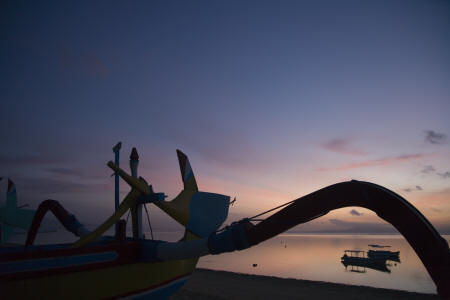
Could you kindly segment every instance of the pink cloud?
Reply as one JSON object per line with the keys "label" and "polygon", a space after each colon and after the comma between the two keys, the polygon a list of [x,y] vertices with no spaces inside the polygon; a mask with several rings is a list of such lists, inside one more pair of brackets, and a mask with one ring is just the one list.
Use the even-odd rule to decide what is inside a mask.
{"label": "pink cloud", "polygon": [[368,160],[363,161],[340,166],[331,168],[323,168],[319,169],[319,171],[342,170],[346,170],[359,168],[379,166],[383,166],[396,164],[414,160],[418,160],[431,155],[429,154],[423,154],[419,153],[417,154],[407,154],[394,157],[387,157],[378,159]]}
{"label": "pink cloud", "polygon": [[424,193],[417,194],[417,197],[415,197],[413,202],[416,207],[426,216],[439,231],[443,232],[450,233],[450,204],[448,200],[450,199],[450,188],[447,187],[440,190]]}
{"label": "pink cloud", "polygon": [[350,144],[350,139],[338,138],[329,141],[323,144],[322,145],[323,148],[330,151],[342,154],[357,155],[365,155],[368,153],[364,151],[356,148],[351,145]]}

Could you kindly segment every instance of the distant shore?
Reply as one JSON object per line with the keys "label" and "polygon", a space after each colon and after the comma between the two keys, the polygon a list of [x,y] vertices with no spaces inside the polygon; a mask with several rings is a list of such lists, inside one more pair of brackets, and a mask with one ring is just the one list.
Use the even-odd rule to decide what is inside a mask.
{"label": "distant shore", "polygon": [[170,300],[198,300],[253,299],[274,299],[278,300],[291,299],[319,299],[330,300],[343,299],[347,300],[360,299],[369,300],[381,299],[386,300],[395,299],[424,300],[439,299],[438,295],[416,293],[396,290],[349,285],[315,281],[291,279],[286,279],[274,277],[255,275],[251,275],[221,271],[217,271],[205,269],[196,269],[188,281],[181,290],[174,295]]}

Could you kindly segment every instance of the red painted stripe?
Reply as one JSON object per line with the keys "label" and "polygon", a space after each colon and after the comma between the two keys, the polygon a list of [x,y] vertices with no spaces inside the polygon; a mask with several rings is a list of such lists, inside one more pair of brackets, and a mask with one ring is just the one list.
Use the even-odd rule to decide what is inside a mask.
{"label": "red painted stripe", "polygon": [[59,257],[84,254],[89,254],[113,251],[118,254],[118,258],[114,261],[97,263],[93,263],[86,265],[74,266],[58,269],[54,269],[38,271],[13,273],[0,276],[0,281],[10,281],[21,280],[38,277],[51,276],[62,274],[78,272],[113,267],[119,265],[124,265],[139,262],[140,250],[139,244],[134,242],[126,243],[95,247],[65,249],[46,251],[32,251],[37,253],[14,254],[14,259],[7,259],[2,256],[0,262],[39,259],[44,258]]}
{"label": "red painted stripe", "polygon": [[79,248],[69,248],[49,250],[50,249],[41,249],[37,248],[29,251],[30,252],[25,252],[7,253],[0,255],[0,262],[6,262],[20,260],[25,260],[43,258],[66,256],[75,255],[94,253],[99,252],[103,252],[114,251],[122,255],[128,255],[133,254],[139,250],[140,246],[139,242],[128,242],[120,243],[112,241],[108,243],[95,246],[91,246]]}

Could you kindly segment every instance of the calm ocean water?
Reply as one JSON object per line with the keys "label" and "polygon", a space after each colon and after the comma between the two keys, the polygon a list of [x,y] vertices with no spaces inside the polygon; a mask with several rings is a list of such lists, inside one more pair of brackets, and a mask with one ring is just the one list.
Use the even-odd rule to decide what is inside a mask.
{"label": "calm ocean water", "polygon": [[[436,287],[419,258],[405,239],[399,235],[309,235],[288,234],[278,236],[252,248],[240,252],[218,255],[212,255],[201,258],[198,266],[202,268],[271,276],[322,281],[402,290],[426,293],[436,293]],[[400,251],[400,262],[387,261],[387,268],[391,273],[360,267],[346,267],[340,262],[345,250],[357,250],[368,251],[368,244],[391,245],[390,251]],[[449,242],[450,236],[443,236]],[[253,264],[258,264],[254,268]]]}
{"label": "calm ocean water", "polygon": [[[402,236],[398,235],[318,235],[284,234],[271,239],[252,248],[237,252],[202,257],[199,262],[198,267],[218,270],[280,277],[321,281],[386,288],[426,293],[436,293],[436,288],[422,263],[412,248]],[[400,251],[400,262],[387,261],[387,267],[389,273],[362,267],[346,267],[340,262],[345,250],[355,250],[368,251],[368,244],[391,245],[390,251]],[[36,242],[40,244],[55,242],[72,242],[76,240],[71,234],[59,232],[58,234],[38,234]],[[182,237],[182,232],[155,232],[155,239],[175,241]],[[444,235],[445,239],[450,243],[450,235]],[[23,236],[16,238],[19,243]],[[256,268],[252,264],[257,264]]]}

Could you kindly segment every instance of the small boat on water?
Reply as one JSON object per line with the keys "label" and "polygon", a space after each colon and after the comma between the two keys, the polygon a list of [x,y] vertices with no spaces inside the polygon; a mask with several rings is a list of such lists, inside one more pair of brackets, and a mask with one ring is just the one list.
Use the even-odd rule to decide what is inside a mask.
{"label": "small boat on water", "polygon": [[[379,250],[369,249],[367,253],[368,258],[379,259],[384,259],[393,261],[397,262],[400,262],[399,254],[400,252],[399,251]],[[369,245],[367,246],[377,249],[382,249],[389,248],[392,246],[387,245],[383,246],[375,245]]]}
{"label": "small boat on water", "polygon": [[[346,271],[348,266],[353,267],[349,270],[352,272],[365,273],[365,269],[365,268],[369,268],[375,270],[383,272],[390,273],[391,271],[387,268],[386,259],[380,258],[373,258],[367,257],[365,251],[357,250],[344,250],[344,254],[341,258],[341,263],[346,267]],[[362,270],[359,268],[352,268],[354,267],[363,267],[364,269]]]}

